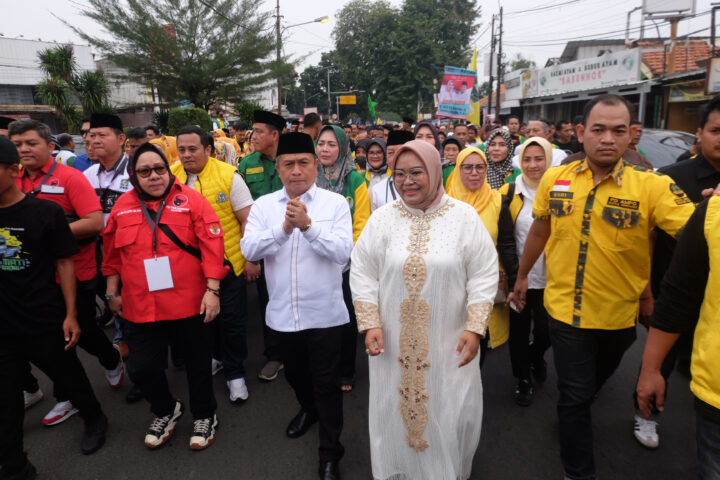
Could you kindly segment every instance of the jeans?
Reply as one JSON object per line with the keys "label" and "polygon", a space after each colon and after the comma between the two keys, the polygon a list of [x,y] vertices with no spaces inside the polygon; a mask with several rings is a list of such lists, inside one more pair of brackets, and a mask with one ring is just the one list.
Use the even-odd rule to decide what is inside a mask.
{"label": "jeans", "polygon": [[340,375],[343,381],[349,381],[355,377],[358,333],[357,324],[349,282],[349,269],[343,275],[343,281],[342,285],[344,301],[349,314],[350,322],[342,326],[342,343],[340,363]]}
{"label": "jeans", "polygon": [[280,343],[285,368],[286,378],[303,410],[317,416],[319,423],[319,457],[321,462],[340,459],[344,453],[344,448],[339,440],[343,425],[343,396],[340,388],[339,367],[341,348],[342,325],[334,327],[304,330],[296,332],[275,332]]}
{"label": "jeans", "polygon": [[244,274],[238,276],[231,270],[220,285],[220,312],[218,316],[212,323],[216,323],[222,328],[222,352],[223,368],[225,376],[228,381],[245,377],[244,363],[248,356],[247,345],[247,292]]}
{"label": "jeans", "polygon": [[23,389],[26,379],[28,362],[32,362],[58,386],[68,393],[68,398],[79,411],[80,415],[86,422],[96,420],[102,411],[74,348],[68,351],[64,350],[65,342],[59,324],[56,332],[29,337],[0,337],[0,466],[10,472],[19,470],[24,467],[27,459],[23,449],[23,430],[24,410]]}
{"label": "jeans", "polygon": [[211,365],[211,354],[206,342],[202,341],[204,332],[203,316],[198,315],[183,319],[141,323],[127,322],[125,328],[125,339],[132,352],[126,364],[127,373],[131,379],[140,389],[143,395],[150,403],[152,413],[159,418],[169,414],[173,411],[176,400],[170,392],[165,372],[167,368],[168,348],[171,343],[184,360],[188,383],[190,403],[190,409],[194,418],[199,419],[212,417],[217,406],[213,391]]}
{"label": "jeans", "polygon": [[720,480],[720,424],[706,418],[699,414],[696,414],[696,436],[698,461],[697,480]]}
{"label": "jeans", "polygon": [[559,420],[559,431],[562,463],[567,477],[573,480],[589,480],[595,478],[591,410],[591,406],[595,396],[605,382],[618,367],[625,351],[631,346],[636,337],[635,327],[617,330],[583,329],[572,326],[550,318],[549,329],[558,381],[559,398],[557,408]]}
{"label": "jeans", "polygon": [[[526,297],[526,306],[520,313],[510,309],[510,325],[509,346],[513,375],[520,380],[530,380],[531,364],[536,364],[544,362],[544,354],[550,346],[550,340],[548,330],[548,315],[543,303],[544,289],[528,289]],[[532,345],[529,340],[532,326],[533,340]]]}

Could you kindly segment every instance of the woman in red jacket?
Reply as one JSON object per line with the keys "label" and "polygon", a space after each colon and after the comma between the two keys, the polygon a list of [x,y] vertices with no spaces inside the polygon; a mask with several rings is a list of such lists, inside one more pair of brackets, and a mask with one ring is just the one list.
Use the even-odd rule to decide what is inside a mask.
{"label": "woman in red jacket", "polygon": [[128,320],[124,336],[132,354],[127,363],[127,372],[149,402],[155,417],[145,436],[145,446],[156,449],[168,440],[184,410],[183,404],[171,395],[165,374],[168,346],[171,341],[184,358],[189,386],[190,408],[195,420],[189,447],[197,450],[206,448],[213,443],[218,422],[215,412],[216,404],[212,388],[211,353],[203,341],[203,324],[212,321],[219,311],[219,282],[228,272],[223,265],[224,250],[222,229],[213,208],[201,194],[177,182],[170,173],[167,159],[152,144],[146,143],[138,148],[131,160],[130,171],[133,190],[122,195],[117,201],[109,217],[103,236],[104,261],[102,270],[107,279],[107,298],[112,311]]}

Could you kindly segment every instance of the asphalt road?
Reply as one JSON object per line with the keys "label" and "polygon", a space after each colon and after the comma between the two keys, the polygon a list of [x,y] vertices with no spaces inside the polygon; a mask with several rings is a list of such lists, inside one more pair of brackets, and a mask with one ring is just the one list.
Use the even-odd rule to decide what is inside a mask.
{"label": "asphalt road", "polygon": [[[119,391],[112,391],[105,383],[102,369],[97,360],[84,353],[80,354],[96,393],[109,419],[108,443],[92,456],[83,456],[79,450],[83,421],[77,416],[50,429],[41,425],[41,418],[54,404],[51,385],[44,375],[38,374],[45,398],[25,413],[25,446],[42,479],[98,479],[109,480],[142,479],[317,479],[317,425],[301,439],[290,440],[284,435],[286,425],[299,409],[292,392],[282,375],[272,383],[261,383],[256,376],[262,365],[262,333],[259,318],[252,308],[249,332],[248,382],[250,398],[243,406],[234,406],[229,402],[224,378],[221,373],[214,378],[220,426],[215,444],[205,451],[192,452],[188,445],[192,422],[189,412],[181,419],[171,440],[159,450],[150,451],[143,444],[144,433],[152,418],[145,401],[128,406],[123,398],[129,387],[128,380]],[[646,335],[643,327],[638,327],[638,340],[627,353],[619,369],[601,391],[593,407],[595,458],[600,479],[628,479],[678,480],[695,478],[694,412],[687,379],[675,372],[672,377],[666,410],[661,419],[661,442],[658,451],[645,450],[632,436],[633,416],[632,393]],[[481,441],[474,460],[472,479],[506,479],[541,480],[562,478],[555,407],[557,392],[551,352],[546,355],[550,368],[547,382],[536,389],[535,401],[530,408],[517,407],[512,399],[514,380],[511,375],[507,345],[489,353],[483,371],[485,405]],[[344,480],[371,479],[367,418],[368,384],[363,349],[358,348],[358,379],[355,389],[344,396],[345,427],[341,437],[347,452],[340,465]],[[168,376],[172,392],[188,404],[184,372],[170,366]],[[250,288],[250,301],[254,303],[254,288]]]}

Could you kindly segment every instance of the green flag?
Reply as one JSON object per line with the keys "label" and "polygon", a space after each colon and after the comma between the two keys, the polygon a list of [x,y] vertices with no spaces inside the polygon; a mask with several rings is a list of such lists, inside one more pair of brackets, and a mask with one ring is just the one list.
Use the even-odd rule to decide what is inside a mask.
{"label": "green flag", "polygon": [[370,114],[374,119],[376,115],[376,113],[375,109],[378,104],[378,102],[373,102],[370,96],[368,94],[368,107]]}

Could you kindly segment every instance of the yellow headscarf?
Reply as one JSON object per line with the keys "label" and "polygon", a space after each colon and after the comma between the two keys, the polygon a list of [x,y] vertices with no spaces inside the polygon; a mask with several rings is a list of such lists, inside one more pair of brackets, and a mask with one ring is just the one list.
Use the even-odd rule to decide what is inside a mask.
{"label": "yellow headscarf", "polygon": [[217,140],[221,140],[232,145],[237,155],[239,155],[243,152],[235,138],[231,137],[227,137],[223,129],[217,129],[212,132],[217,135]]}
{"label": "yellow headscarf", "polygon": [[491,188],[486,180],[478,190],[474,191],[468,190],[463,183],[460,174],[461,167],[465,159],[472,154],[476,154],[481,157],[487,168],[488,162],[484,153],[478,147],[469,147],[462,150],[458,155],[456,161],[455,168],[448,178],[446,183],[447,187],[447,194],[451,197],[472,205],[480,216],[496,193],[499,197],[499,193]]}
{"label": "yellow headscarf", "polygon": [[154,138],[148,142],[159,147],[170,164],[174,164],[174,159],[171,154],[170,150],[166,143],[159,138]]}

